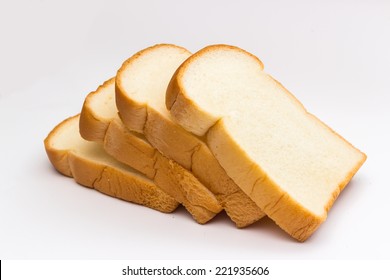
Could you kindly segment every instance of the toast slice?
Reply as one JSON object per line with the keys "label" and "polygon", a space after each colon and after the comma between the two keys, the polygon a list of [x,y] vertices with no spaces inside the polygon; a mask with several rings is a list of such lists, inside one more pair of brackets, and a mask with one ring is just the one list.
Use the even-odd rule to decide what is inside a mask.
{"label": "toast slice", "polygon": [[166,103],[174,119],[187,130],[207,138],[207,144],[227,173],[257,204],[261,209],[283,229],[296,239],[302,241],[306,240],[327,217],[327,213],[340,193],[366,159],[366,155],[358,150],[318,119],[307,111],[299,101],[278,82],[264,72],[262,62],[253,55],[239,48],[223,45],[217,45],[204,48],[192,56],[182,64],[173,77],[167,90]]}
{"label": "toast slice", "polygon": [[52,130],[44,141],[46,151],[49,158],[54,167],[62,174],[73,178],[80,184],[116,198],[146,206],[159,211],[168,213],[174,211],[179,204],[175,199],[163,191],[150,180],[138,172],[120,163],[105,153],[101,145],[97,143],[89,142],[81,138],[79,134],[79,115],[67,119],[60,123]]}
{"label": "toast slice", "polygon": [[158,45],[142,51],[124,62],[117,74],[116,81],[116,103],[123,123],[131,130],[144,134],[148,141],[164,155],[177,162],[195,175],[206,187],[213,192],[228,215],[237,227],[245,227],[265,216],[264,212],[229,178],[226,173],[203,141],[185,130],[173,122],[165,105],[165,92],[173,73],[184,60],[191,54],[183,48],[172,45]]}
{"label": "toast slice", "polygon": [[136,134],[129,131],[123,124],[118,116],[115,101],[115,79],[110,79],[100,86],[96,91],[89,94],[86,98],[81,112],[80,121],[80,133],[84,139],[102,143],[107,153],[111,155],[119,161],[128,165],[134,168],[154,181],[156,185],[172,196],[186,208],[197,222],[203,224],[209,221],[218,213],[223,210],[213,194],[206,188],[188,171],[173,161],[165,157],[147,142],[141,134]]}

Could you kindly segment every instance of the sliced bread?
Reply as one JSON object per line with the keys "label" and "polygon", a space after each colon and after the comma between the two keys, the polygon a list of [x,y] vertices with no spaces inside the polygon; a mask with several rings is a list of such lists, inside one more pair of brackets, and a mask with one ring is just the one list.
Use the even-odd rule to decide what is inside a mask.
{"label": "sliced bread", "polygon": [[89,94],[86,98],[81,112],[80,121],[80,133],[85,139],[102,143],[107,153],[111,155],[119,161],[128,165],[136,169],[154,181],[157,186],[158,186],[177,200],[188,210],[196,221],[202,224],[207,222],[223,209],[220,205],[213,194],[205,187],[188,171],[173,161],[165,157],[147,142],[142,135],[131,132],[124,126],[118,116],[115,104],[115,88],[114,79],[110,79],[100,86],[96,91]]}
{"label": "sliced bread", "polygon": [[190,171],[206,186],[213,192],[230,218],[239,227],[246,227],[266,215],[260,209],[229,177],[203,141],[174,123],[165,105],[165,93],[170,79],[179,65],[191,55],[188,51],[180,47],[172,45],[158,45],[142,51],[127,60],[118,71],[116,79],[116,103],[123,123],[131,130],[144,134],[148,141],[163,154],[180,164]]}
{"label": "sliced bread", "polygon": [[44,141],[46,151],[49,158],[54,167],[62,174],[70,177],[74,177],[75,181],[84,186],[95,189],[107,195],[138,204],[163,212],[171,212],[175,210],[179,204],[174,198],[166,193],[158,187],[150,180],[135,170],[115,160],[106,153],[100,144],[87,141],[81,138],[79,131],[79,115],[67,119],[62,122],[53,129]]}
{"label": "sliced bread", "polygon": [[302,241],[306,240],[327,217],[327,213],[339,194],[364,162],[367,157],[305,109],[301,103],[277,81],[263,71],[263,63],[253,55],[239,48],[223,45],[216,45],[204,48],[192,56],[182,64],[173,77],[167,90],[166,103],[174,119],[188,131],[207,138],[207,144],[227,173],[245,193],[249,195],[265,213],[283,229],[296,239]]}

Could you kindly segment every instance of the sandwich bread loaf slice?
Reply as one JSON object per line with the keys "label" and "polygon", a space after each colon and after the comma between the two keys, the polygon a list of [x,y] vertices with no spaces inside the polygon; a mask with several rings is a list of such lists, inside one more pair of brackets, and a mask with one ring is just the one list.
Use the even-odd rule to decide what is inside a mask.
{"label": "sandwich bread loaf slice", "polygon": [[44,142],[46,151],[49,158],[54,167],[62,174],[73,178],[80,184],[116,198],[146,206],[159,211],[168,213],[174,211],[179,204],[175,199],[163,191],[150,180],[136,171],[120,163],[105,153],[101,145],[97,143],[89,142],[81,138],[79,131],[79,116],[77,115],[63,121],[54,128],[47,137]]}
{"label": "sandwich bread loaf slice", "polygon": [[246,227],[266,215],[260,209],[229,177],[203,141],[185,130],[173,121],[165,105],[165,94],[169,81],[180,64],[191,55],[188,51],[180,47],[166,44],[152,47],[142,51],[125,61],[117,73],[116,82],[116,102],[122,121],[130,130],[144,134],[148,141],[164,155],[177,162],[191,172],[206,186],[213,192],[230,218],[239,227]]}
{"label": "sandwich bread loaf slice", "polygon": [[327,217],[327,213],[339,194],[364,162],[367,157],[305,109],[301,103],[279,83],[264,71],[262,62],[253,55],[239,48],[223,45],[205,47],[185,61],[176,72],[171,81],[167,91],[166,104],[174,119],[188,131],[207,138],[207,144],[222,166],[239,187],[256,202],[258,206],[284,230],[298,240],[305,241]]}
{"label": "sandwich bread loaf slice", "polygon": [[173,161],[167,158],[162,155],[144,139],[143,135],[134,133],[128,130],[119,119],[115,103],[115,79],[110,79],[98,88],[95,92],[91,92],[86,98],[81,112],[80,121],[80,133],[84,139],[102,143],[105,151],[119,161],[139,171],[155,182],[155,184],[173,197],[182,204],[191,214],[196,221],[202,224],[207,222],[223,209],[220,205],[213,194],[205,187],[188,171]]}

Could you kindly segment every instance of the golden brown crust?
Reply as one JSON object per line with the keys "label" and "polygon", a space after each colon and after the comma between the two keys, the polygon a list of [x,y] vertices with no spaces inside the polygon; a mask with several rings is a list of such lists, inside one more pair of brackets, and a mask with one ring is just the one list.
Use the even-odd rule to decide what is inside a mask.
{"label": "golden brown crust", "polygon": [[[206,112],[195,109],[199,106],[190,99],[185,97],[184,87],[181,85],[182,75],[182,69],[186,67],[188,61],[187,59],[173,76],[167,88],[166,95],[166,105],[168,110],[170,110],[172,118],[183,127],[187,130],[199,136],[204,136],[212,125],[218,121],[216,117],[211,115]],[[188,118],[188,116],[192,116],[192,119]],[[194,123],[194,119],[196,122]]]}
{"label": "golden brown crust", "polygon": [[[208,46],[200,50],[191,56],[176,70],[168,86],[166,94],[166,105],[172,116],[177,122],[187,130],[199,136],[205,135],[210,127],[218,121],[219,116],[213,116],[202,110],[198,110],[198,104],[194,101],[186,97],[185,89],[181,83],[183,75],[188,66],[206,53],[216,50],[224,50],[222,49],[233,50],[246,54],[256,60],[259,65],[259,69],[262,70],[264,66],[260,59],[248,52],[237,47],[221,44]],[[190,120],[187,116],[193,116]]]}
{"label": "golden brown crust", "polygon": [[65,120],[56,126],[49,134],[44,141],[45,148],[48,156],[53,165],[60,173],[74,178],[76,182],[87,187],[92,188],[111,196],[127,201],[143,205],[156,210],[167,213],[175,210],[179,204],[174,198],[164,192],[146,179],[144,180],[139,177],[139,175],[134,175],[130,172],[128,172],[116,167],[103,164],[99,162],[85,157],[70,149],[57,149],[52,141],[55,141],[57,134],[66,126],[68,122],[78,121],[79,115],[76,115]]}
{"label": "golden brown crust", "polygon": [[112,121],[106,133],[104,144],[105,150],[116,159],[138,170],[153,180],[159,187],[172,196],[188,210],[197,222],[203,224],[209,221],[218,213],[223,210],[212,193],[205,188],[192,174],[176,163],[161,155],[156,149],[152,148],[149,144],[138,138],[124,127],[124,126],[118,119]]}
{"label": "golden brown crust", "polygon": [[199,224],[204,224],[211,220],[212,218],[222,210],[221,206],[212,193],[203,186],[199,182],[192,174],[176,163],[174,161],[170,160],[159,153],[157,153],[155,167],[156,173],[153,179],[160,186],[169,194],[175,197],[190,213]]}
{"label": "golden brown crust", "polygon": [[[93,96],[99,93],[99,92],[107,87],[111,86],[115,81],[115,77],[106,81],[101,85],[94,91],[88,94],[83,104],[80,116],[79,130],[82,137],[87,140],[92,141],[98,142],[102,142],[104,138],[105,132],[107,129],[110,121],[105,120],[100,117],[95,115],[92,109],[91,100],[95,97]],[[98,127],[98,129],[93,129],[92,131],[89,127]]]}
{"label": "golden brown crust", "polygon": [[[104,149],[111,155],[119,161],[124,163],[144,174],[149,178],[153,178],[156,172],[154,166],[157,151],[147,143],[133,134],[133,133],[128,130],[119,119],[115,119],[110,122],[108,129],[105,131],[105,135],[103,140],[104,144]],[[93,130],[93,127],[89,128]]]}
{"label": "golden brown crust", "polygon": [[45,139],[44,142],[44,146],[48,157],[50,161],[57,171],[66,176],[72,177],[72,173],[69,165],[68,158],[68,150],[60,150],[53,148],[52,140],[56,137],[56,135],[67,122],[71,121],[76,118],[78,118],[78,115],[67,118],[54,127]]}
{"label": "golden brown crust", "polygon": [[238,228],[245,227],[259,220],[266,215],[260,209],[228,176],[207,147],[205,143],[175,123],[167,119],[156,111],[149,108],[147,121],[144,127],[144,134],[149,141],[166,156],[177,162],[193,173],[199,181],[205,185],[216,197],[228,215]]}
{"label": "golden brown crust", "polygon": [[126,93],[126,91],[123,85],[123,74],[126,68],[130,65],[138,60],[140,56],[147,54],[147,53],[156,51],[156,49],[161,48],[172,48],[179,49],[185,52],[190,53],[186,49],[175,45],[169,44],[159,44],[149,47],[138,52],[123,63],[121,67],[117,72],[115,83],[115,94],[116,103],[121,119],[128,129],[139,133],[143,133],[143,125],[145,124],[147,116],[147,105],[142,103],[137,102],[130,98]]}
{"label": "golden brown crust", "polygon": [[[138,133],[142,133],[144,124],[146,120],[147,114],[146,108],[145,104],[140,104],[128,98],[126,94],[123,91],[121,84],[121,80],[117,80],[115,84],[116,103],[119,113],[121,119],[127,128]],[[128,108],[133,108],[130,110],[126,109]],[[119,70],[118,73],[119,75]]]}
{"label": "golden brown crust", "polygon": [[155,185],[150,182],[128,174],[114,167],[103,165],[91,160],[70,153],[69,158],[69,162],[75,181],[82,185],[96,190],[107,195],[123,200],[139,204],[165,213],[169,213],[175,210],[179,204],[173,197],[167,194]]}
{"label": "golden brown crust", "polygon": [[213,192],[231,220],[235,223],[238,228],[242,228],[248,226],[265,217],[265,213],[242,191],[226,173],[224,169],[220,165],[207,146],[203,143],[194,153],[192,157],[192,171],[199,179],[202,182]]}
{"label": "golden brown crust", "polygon": [[176,101],[179,94],[182,94],[181,91],[183,87],[180,83],[181,83],[183,70],[182,70],[188,62],[188,58],[174,73],[168,85],[166,93],[166,97],[165,102],[166,106],[169,111],[173,108],[172,107]]}

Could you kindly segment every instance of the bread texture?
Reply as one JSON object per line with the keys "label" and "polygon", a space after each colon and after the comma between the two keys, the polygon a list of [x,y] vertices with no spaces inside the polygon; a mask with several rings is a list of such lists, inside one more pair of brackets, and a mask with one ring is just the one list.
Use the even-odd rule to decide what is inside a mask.
{"label": "bread texture", "polygon": [[164,155],[180,164],[195,175],[208,189],[212,191],[228,215],[237,227],[245,227],[265,216],[264,212],[242,191],[226,173],[204,142],[199,138],[184,129],[173,121],[165,105],[165,92],[171,78],[178,66],[191,55],[188,51],[180,47],[172,45],[158,45],[140,52],[123,63],[117,74],[116,81],[116,103],[122,120],[126,127],[133,131],[144,134],[147,140]]}
{"label": "bread texture", "polygon": [[159,211],[168,213],[174,211],[179,204],[174,198],[166,193],[158,187],[150,180],[138,172],[115,160],[103,151],[101,144],[90,142],[82,139],[79,133],[79,115],[67,119],[56,126],[49,134],[44,142],[46,151],[49,158],[54,167],[62,174],[73,178],[80,184],[116,198],[146,206]]}
{"label": "bread texture", "polygon": [[105,151],[119,161],[134,168],[148,177],[158,186],[177,200],[186,208],[197,222],[203,224],[209,221],[218,213],[223,210],[213,194],[205,187],[188,171],[175,162],[165,157],[149,144],[142,134],[138,134],[130,131],[124,126],[118,116],[115,101],[115,79],[110,79],[98,88],[95,92],[91,92],[86,98],[81,112],[80,121],[80,133],[85,139],[102,143]]}
{"label": "bread texture", "polygon": [[305,241],[324,221],[330,208],[339,194],[364,162],[367,156],[354,147],[313,115],[309,113],[299,101],[278,82],[263,70],[263,64],[257,57],[239,48],[225,45],[215,45],[204,48],[185,61],[174,74],[167,90],[166,104],[176,122],[192,133],[207,138],[207,144],[226,172],[248,196],[252,198],[260,208],[284,230],[299,241]]}

